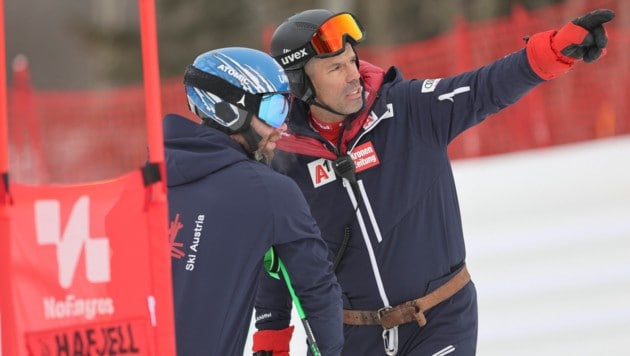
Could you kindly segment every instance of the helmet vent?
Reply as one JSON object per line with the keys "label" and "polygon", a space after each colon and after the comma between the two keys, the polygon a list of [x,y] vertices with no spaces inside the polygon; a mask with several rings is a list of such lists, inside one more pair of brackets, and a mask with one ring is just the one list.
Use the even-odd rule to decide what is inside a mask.
{"label": "helmet vent", "polygon": [[315,24],[306,22],[295,22],[294,24],[297,29],[300,29],[307,30],[315,32],[318,28]]}

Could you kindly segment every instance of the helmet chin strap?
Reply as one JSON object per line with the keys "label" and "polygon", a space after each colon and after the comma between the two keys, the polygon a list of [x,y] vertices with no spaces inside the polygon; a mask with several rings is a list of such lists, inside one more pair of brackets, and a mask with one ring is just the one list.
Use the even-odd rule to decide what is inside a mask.
{"label": "helmet chin strap", "polygon": [[248,113],[240,128],[236,130],[232,130],[221,125],[211,119],[202,117],[205,125],[218,130],[230,136],[237,134],[240,134],[246,143],[246,146],[241,143],[241,145],[244,149],[248,157],[249,158],[267,164],[269,164],[267,159],[258,149],[259,144],[263,138],[252,128],[251,123],[254,114]]}
{"label": "helmet chin strap", "polygon": [[343,116],[347,116],[347,114],[341,113],[337,111],[336,111],[327,105],[319,102],[316,98],[312,98],[314,99],[309,100],[308,104],[311,105],[317,106],[327,111],[337,115]]}
{"label": "helmet chin strap", "polygon": [[320,102],[315,98],[309,100],[308,104],[311,105],[317,106],[331,113],[342,116],[346,117],[347,116],[354,115],[360,112],[364,109],[365,105],[365,96],[362,95],[362,104],[360,108],[356,111],[352,113],[348,114],[341,113],[333,109],[329,106]]}
{"label": "helmet chin strap", "polygon": [[[238,129],[234,130],[223,126],[219,124],[215,121],[199,113],[198,109],[195,106],[194,111],[203,120],[203,124],[218,130],[228,135],[240,134],[246,142],[247,147],[243,147],[247,154],[248,158],[258,161],[268,165],[269,163],[267,157],[259,151],[258,146],[262,139],[262,137],[255,131],[251,125],[254,114],[248,112]],[[221,102],[218,104],[227,103],[225,102]]]}
{"label": "helmet chin strap", "polygon": [[[356,111],[352,113],[348,114],[341,113],[333,109],[329,106],[317,100],[315,91],[313,88],[312,93],[313,91],[312,96],[307,102],[307,104],[317,106],[331,113],[342,116],[346,117],[347,116],[354,115],[360,112],[364,109],[365,105],[365,94],[363,93],[361,97],[362,101],[362,104],[360,108]],[[363,88],[363,81],[361,78],[360,83],[361,81],[361,85]],[[357,64],[357,69],[358,67],[358,62]]]}
{"label": "helmet chin strap", "polygon": [[258,148],[260,142],[261,142],[262,138],[252,127],[250,124],[245,130],[239,132],[245,140],[247,142],[248,148],[245,149],[248,154],[249,158],[261,162],[265,164],[269,164],[269,163],[265,155],[260,152]]}

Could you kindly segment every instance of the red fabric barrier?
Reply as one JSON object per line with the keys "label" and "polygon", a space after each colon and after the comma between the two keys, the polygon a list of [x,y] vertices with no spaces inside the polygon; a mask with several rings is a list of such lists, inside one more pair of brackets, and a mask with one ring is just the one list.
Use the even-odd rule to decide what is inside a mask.
{"label": "red fabric barrier", "polygon": [[[478,67],[524,46],[523,36],[559,27],[574,17],[596,8],[609,8],[617,12],[617,17],[606,26],[610,38],[608,54],[593,64],[578,63],[572,72],[538,87],[514,105],[491,117],[483,124],[466,132],[454,141],[449,148],[452,159],[490,155],[595,139],[609,136],[630,134],[630,102],[626,99],[630,89],[630,17],[623,15],[630,10],[630,2],[611,0],[586,0],[578,2],[567,2],[530,11],[515,5],[511,15],[472,23],[458,17],[452,30],[434,38],[418,42],[388,46],[359,46],[358,51],[361,58],[385,67],[397,65],[407,78],[433,78],[446,76]],[[132,86],[107,90],[81,91],[47,91],[29,90],[28,75],[16,75],[9,91],[9,139],[11,148],[9,157],[12,180],[30,183],[70,183],[107,179],[139,167],[148,159],[144,101],[141,86]],[[161,81],[162,112],[173,112],[193,117],[188,110],[181,75]],[[268,31],[262,34],[268,40]]]}
{"label": "red fabric barrier", "polygon": [[2,348],[5,355],[68,355],[113,354],[174,355],[172,302],[166,204],[149,200],[149,187],[145,187],[141,170],[108,181],[82,185],[34,186],[10,184],[12,203],[4,207],[5,215],[0,217],[0,249],[4,253],[0,278],[2,329]]}

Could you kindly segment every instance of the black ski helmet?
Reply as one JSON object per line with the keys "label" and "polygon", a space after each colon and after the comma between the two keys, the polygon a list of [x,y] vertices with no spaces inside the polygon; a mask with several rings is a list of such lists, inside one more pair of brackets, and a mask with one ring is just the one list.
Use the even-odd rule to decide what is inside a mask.
{"label": "black ski helmet", "polygon": [[305,74],[304,67],[307,61],[314,57],[324,57],[328,55],[319,55],[309,44],[320,28],[326,21],[339,15],[348,14],[360,29],[361,37],[357,39],[350,36],[343,36],[344,43],[348,40],[353,46],[362,41],[364,37],[364,31],[357,19],[350,13],[335,13],[326,9],[311,9],[299,13],[290,17],[277,27],[272,36],[270,47],[270,53],[280,64],[284,69],[289,79],[291,93],[297,98],[308,103],[312,102],[316,94],[309,77]]}

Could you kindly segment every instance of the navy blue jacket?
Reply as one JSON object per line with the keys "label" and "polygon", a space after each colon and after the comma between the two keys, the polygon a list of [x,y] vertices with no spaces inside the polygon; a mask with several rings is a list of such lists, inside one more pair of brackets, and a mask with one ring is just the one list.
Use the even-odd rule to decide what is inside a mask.
{"label": "navy blue jacket", "polygon": [[[345,309],[374,310],[421,297],[445,282],[445,278],[464,263],[466,255],[457,195],[447,149],[448,144],[462,132],[483,121],[486,117],[515,102],[542,81],[531,69],[523,49],[478,69],[448,78],[420,80],[405,80],[397,69],[392,67],[386,73],[361,60],[360,71],[367,97],[365,110],[348,123],[340,144],[328,142],[308,125],[308,107],[302,102],[294,103],[288,123],[290,135],[277,142],[279,150],[273,164],[275,169],[295,180],[305,195],[329,249],[329,257],[332,261],[340,249],[345,234],[350,234],[348,246],[336,270],[338,280],[341,285]],[[354,191],[331,169],[331,161],[345,153],[351,154],[357,166],[358,191]],[[265,285],[257,303],[270,306],[277,297],[279,292]],[[354,202],[362,194],[364,203],[356,214]],[[276,313],[275,318],[286,318],[286,312]]]}
{"label": "navy blue jacket", "polygon": [[343,344],[340,289],[327,258],[327,249],[302,193],[291,179],[275,172],[267,166],[249,159],[240,145],[225,134],[176,115],[167,115],[164,120],[165,151],[167,170],[169,212],[171,224],[172,263],[177,349],[179,356],[218,355],[242,355],[253,311],[255,294],[259,278],[269,278],[263,270],[263,256],[271,246],[275,246],[278,254],[285,264],[306,313],[314,315],[309,319],[323,354],[338,355]]}

